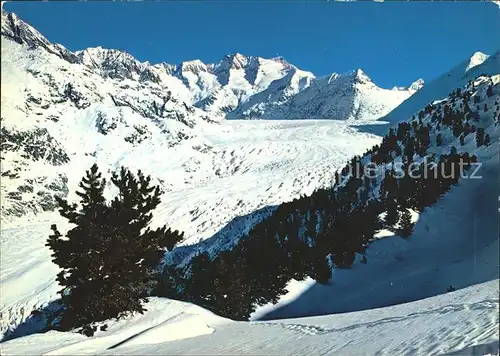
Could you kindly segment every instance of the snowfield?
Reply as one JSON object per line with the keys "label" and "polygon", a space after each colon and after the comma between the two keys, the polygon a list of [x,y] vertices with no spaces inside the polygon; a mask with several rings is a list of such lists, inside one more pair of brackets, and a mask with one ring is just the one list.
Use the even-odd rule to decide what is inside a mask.
{"label": "snowfield", "polygon": [[[499,271],[498,202],[500,125],[492,123],[500,80],[500,51],[490,57],[479,53],[425,86],[420,79],[407,88],[379,89],[362,70],[318,79],[279,58],[265,59],[234,54],[211,66],[195,60],[177,65],[141,63],[124,52],[95,48],[73,53],[53,43],[16,17],[2,12],[2,109],[0,309],[0,338],[17,329],[16,339],[0,343],[1,354],[255,354],[388,355],[499,354]],[[45,243],[55,222],[63,233],[69,226],[55,211],[54,194],[76,201],[75,190],[86,169],[96,162],[106,178],[122,166],[148,174],[163,189],[162,202],[154,212],[153,225],[165,225],[184,232],[186,237],[167,259],[182,266],[198,251],[216,252],[230,248],[256,223],[267,217],[278,205],[332,184],[336,170],[380,141],[388,126],[407,119],[433,101],[440,100],[482,73],[488,74],[477,82],[484,94],[487,80],[495,85],[495,97],[485,99],[490,110],[480,117],[493,144],[476,149],[474,135],[469,135],[462,147],[451,134],[444,137],[444,145],[433,153],[449,153],[452,144],[479,157],[481,179],[464,179],[432,207],[412,217],[416,223],[413,235],[405,240],[386,230],[379,232],[367,251],[367,265],[357,259],[350,270],[335,270],[328,285],[318,285],[312,280],[290,281],[287,294],[275,305],[259,306],[248,322],[234,322],[189,303],[152,297],[145,314],[107,322],[108,328],[91,338],[72,332],[31,333],[41,327],[30,323],[30,314],[57,299],[59,287],[55,280],[58,270]],[[223,118],[314,118],[319,120],[227,120]],[[383,121],[367,121],[387,114]],[[447,294],[449,285],[459,290]]]}
{"label": "snowfield", "polygon": [[[196,247],[216,251],[230,246],[251,227],[252,223],[263,218],[272,207],[331,184],[335,171],[346,163],[349,158],[364,151],[380,141],[378,136],[360,132],[342,121],[226,121],[218,125],[207,125],[203,128],[204,144],[213,148],[204,154],[191,148],[199,142],[188,141],[173,148],[161,150],[154,146],[142,146],[125,154],[116,151],[113,145],[102,146],[101,167],[115,170],[121,165],[134,169],[141,169],[156,178],[169,184],[155,213],[153,224],[166,224],[185,233],[185,239],[180,245],[192,245],[204,239],[205,243]],[[15,219],[2,223],[1,238],[2,253],[1,266],[1,324],[2,332],[13,328],[28,317],[31,311],[55,299],[59,288],[55,280],[58,269],[51,261],[49,249],[44,245],[50,233],[50,224],[55,223],[64,227],[65,222],[55,212],[47,212],[38,215]],[[81,154],[79,160],[70,162],[64,170],[68,178],[68,185],[75,188],[83,173],[92,163],[92,159]],[[83,136],[76,136],[71,140],[61,141],[68,147],[80,147],[73,140]],[[184,257],[182,247],[178,253],[180,261],[196,251],[187,248],[188,255]],[[88,132],[87,144],[80,146],[88,151],[91,143],[92,132]]]}
{"label": "snowfield", "polygon": [[146,313],[128,319],[110,323],[107,330],[97,332],[95,337],[89,338],[77,333],[64,333],[52,331],[44,334],[37,334],[6,342],[1,345],[3,355],[26,355],[110,354],[131,355],[145,354],[152,355],[299,355],[446,355],[479,355],[498,354],[499,294],[498,279],[450,293],[410,303],[379,309],[351,313],[264,322],[236,322],[221,318],[201,308],[185,303],[153,297]]}

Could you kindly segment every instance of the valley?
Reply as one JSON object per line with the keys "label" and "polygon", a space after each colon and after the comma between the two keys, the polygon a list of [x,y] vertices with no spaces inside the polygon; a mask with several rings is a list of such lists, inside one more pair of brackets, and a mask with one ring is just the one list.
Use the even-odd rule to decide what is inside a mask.
{"label": "valley", "polygon": [[[500,51],[489,55],[478,52],[456,64],[450,63],[451,70],[428,82],[418,79],[407,87],[379,88],[362,69],[320,76],[300,69],[281,57],[265,58],[232,53],[212,64],[193,59],[178,64],[141,62],[125,51],[96,47],[73,51],[49,40],[18,16],[2,9],[1,186],[0,333],[2,354],[325,354],[498,354],[498,283],[499,273],[498,204],[500,116]],[[54,223],[64,235],[74,227],[58,214],[58,198],[79,202],[80,181],[94,163],[106,179],[101,196],[109,201],[119,192],[110,177],[122,167],[148,175],[161,192],[149,228],[167,227],[184,233],[181,241],[170,252],[161,244],[153,280],[165,289],[142,286],[149,297],[145,313],[97,322],[96,334],[89,338],[73,330],[48,330],[48,318],[61,290],[56,278],[60,270],[46,244]],[[397,163],[422,165],[424,160],[452,165],[464,158],[480,163],[481,180],[440,176],[432,180],[398,180],[392,187],[388,175]],[[374,163],[383,174],[369,179],[345,172],[351,163]],[[105,253],[117,258],[123,250],[115,244]],[[388,216],[390,210],[396,215],[392,224]]]}

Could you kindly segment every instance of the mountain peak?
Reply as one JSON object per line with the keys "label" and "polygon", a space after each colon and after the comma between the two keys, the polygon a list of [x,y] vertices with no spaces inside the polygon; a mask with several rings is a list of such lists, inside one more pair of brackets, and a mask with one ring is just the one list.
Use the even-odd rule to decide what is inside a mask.
{"label": "mountain peak", "polygon": [[229,54],[224,56],[217,66],[221,68],[222,69],[241,69],[245,67],[248,63],[249,62],[249,58],[241,54],[242,53],[234,52],[236,53]]}
{"label": "mountain peak", "polygon": [[111,49],[105,48],[101,46],[95,47],[90,47],[83,50],[74,52],[78,57],[83,58],[89,56],[104,58],[111,56],[116,58],[121,57],[129,59],[136,59],[132,55],[125,51],[120,50],[116,49]]}
{"label": "mountain peak", "polygon": [[45,38],[41,33],[18,17],[15,13],[5,11],[2,7],[1,14],[1,35],[20,44],[26,45],[31,48],[41,47],[50,53],[60,57],[72,63],[78,62],[78,58],[71,52],[64,47],[56,43],[52,43]]}
{"label": "mountain peak", "polygon": [[466,68],[466,72],[467,71],[472,68],[481,64],[489,57],[488,55],[483,53],[479,51],[476,51],[470,58],[469,63]]}
{"label": "mountain peak", "polygon": [[419,90],[423,87],[425,83],[423,79],[421,78],[412,83],[407,87],[398,87],[396,86],[391,89],[391,90],[396,91],[408,91],[412,93],[414,93]]}
{"label": "mountain peak", "polygon": [[203,71],[207,71],[207,65],[199,59],[194,59],[196,60],[186,61],[182,62],[180,65],[181,70],[184,72],[189,71],[187,72],[198,73]]}
{"label": "mountain peak", "polygon": [[369,76],[361,69],[357,69],[351,72],[351,76],[353,77],[356,82],[364,84],[371,83],[373,83]]}
{"label": "mountain peak", "polygon": [[414,91],[415,92],[419,90],[424,86],[425,82],[422,78],[420,78],[412,83],[408,88],[410,91]]}
{"label": "mountain peak", "polygon": [[278,63],[282,64],[285,68],[293,70],[295,70],[298,68],[286,60],[283,56],[278,56],[270,59],[271,60]]}

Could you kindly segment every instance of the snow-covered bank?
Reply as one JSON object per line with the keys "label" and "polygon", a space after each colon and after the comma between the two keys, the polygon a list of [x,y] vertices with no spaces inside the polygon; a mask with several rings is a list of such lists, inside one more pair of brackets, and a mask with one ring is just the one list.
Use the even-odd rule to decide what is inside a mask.
{"label": "snow-covered bank", "polygon": [[264,322],[235,322],[218,317],[198,307],[184,303],[155,298],[149,305],[150,310],[142,316],[135,316],[130,319],[110,323],[107,331],[97,333],[95,337],[87,338],[79,334],[54,332],[33,335],[3,343],[0,347],[4,355],[39,354],[61,355],[68,354],[152,354],[243,355],[295,355],[299,354],[330,355],[334,354],[351,355],[440,355],[447,354],[476,355],[497,354],[499,335],[499,280],[494,280],[457,291],[410,303],[390,307],[351,313]]}

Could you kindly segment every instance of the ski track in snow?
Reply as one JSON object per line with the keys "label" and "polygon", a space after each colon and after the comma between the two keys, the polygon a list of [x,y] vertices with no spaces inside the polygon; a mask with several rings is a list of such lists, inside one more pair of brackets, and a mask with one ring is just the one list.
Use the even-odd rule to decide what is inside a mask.
{"label": "ski track in snow", "polygon": [[267,322],[237,322],[222,318],[199,307],[187,303],[152,297],[147,312],[118,321],[109,321],[107,331],[98,331],[94,337],[88,338],[76,333],[51,332],[33,335],[5,342],[1,346],[4,354],[49,354],[53,355],[76,354],[227,354],[238,354],[294,355],[301,354],[328,355],[336,354],[349,355],[438,355],[482,355],[498,353],[499,323],[498,279],[450,293],[390,307],[350,313]]}
{"label": "ski track in snow", "polygon": [[297,324],[286,323],[266,322],[251,322],[251,324],[258,325],[263,325],[273,327],[278,327],[299,332],[308,335],[320,335],[347,331],[359,328],[369,328],[379,326],[386,323],[396,323],[414,318],[424,317],[427,315],[436,314],[445,315],[449,313],[471,310],[485,310],[498,309],[499,304],[497,300],[485,300],[483,301],[471,304],[463,304],[447,305],[443,307],[409,314],[404,316],[389,317],[378,320],[365,323],[354,324],[343,328],[325,328],[317,325]]}

